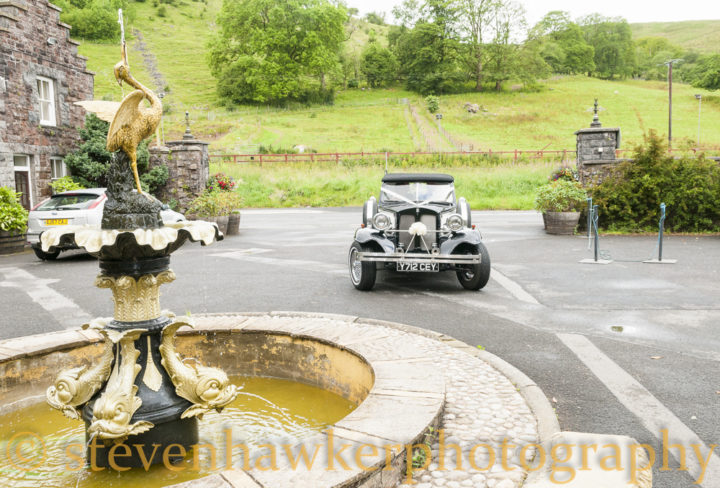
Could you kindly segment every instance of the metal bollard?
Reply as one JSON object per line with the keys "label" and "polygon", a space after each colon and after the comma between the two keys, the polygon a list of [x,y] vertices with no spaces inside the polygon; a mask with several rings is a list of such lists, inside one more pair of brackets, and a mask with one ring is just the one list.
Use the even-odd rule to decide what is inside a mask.
{"label": "metal bollard", "polygon": [[598,222],[599,218],[598,213],[598,205],[594,205],[592,208],[592,222],[594,234],[594,261],[597,262],[599,253],[599,239]]}
{"label": "metal bollard", "polygon": [[590,248],[590,242],[592,238],[592,209],[593,211],[592,197],[588,197],[587,200],[588,207],[587,208],[587,227],[588,247],[588,251]]}
{"label": "metal bollard", "polygon": [[664,227],[664,223],[666,216],[666,205],[663,201],[660,206],[661,215],[659,223],[658,259],[659,262],[662,262],[663,241]]}

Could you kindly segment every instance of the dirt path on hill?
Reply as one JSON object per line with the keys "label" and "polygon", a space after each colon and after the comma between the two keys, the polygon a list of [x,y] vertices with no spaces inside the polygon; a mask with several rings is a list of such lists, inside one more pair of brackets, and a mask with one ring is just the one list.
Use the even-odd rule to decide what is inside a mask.
{"label": "dirt path on hill", "polygon": [[144,42],[144,38],[141,32],[137,29],[133,29],[133,36],[136,38],[134,48],[140,52],[143,58],[143,63],[151,77],[155,87],[155,91],[159,94],[164,92],[167,85],[166,81],[158,69],[157,60]]}

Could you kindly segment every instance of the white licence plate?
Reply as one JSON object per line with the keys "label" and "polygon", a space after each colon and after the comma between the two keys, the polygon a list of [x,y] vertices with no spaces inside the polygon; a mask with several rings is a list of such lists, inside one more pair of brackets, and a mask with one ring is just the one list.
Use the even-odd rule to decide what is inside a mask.
{"label": "white licence plate", "polygon": [[411,263],[397,262],[397,271],[404,272],[439,272],[439,263]]}

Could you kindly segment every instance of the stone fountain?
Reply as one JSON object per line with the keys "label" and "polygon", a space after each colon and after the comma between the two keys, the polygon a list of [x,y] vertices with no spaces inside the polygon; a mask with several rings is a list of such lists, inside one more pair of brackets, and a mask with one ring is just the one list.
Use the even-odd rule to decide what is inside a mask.
{"label": "stone fountain", "polygon": [[[97,330],[104,338],[103,355],[92,367],[77,367],[61,372],[46,393],[48,403],[69,417],[85,421],[88,459],[97,466],[130,467],[163,462],[157,454],[173,443],[188,448],[198,441],[197,419],[210,410],[220,410],[235,399],[238,391],[222,370],[201,365],[187,366],[175,351],[175,333],[180,327],[193,325],[190,317],[178,318],[161,308],[159,286],[174,281],[175,275],[170,268],[170,255],[188,240],[206,245],[223,238],[215,223],[188,221],[164,225],[160,216],[160,204],[143,193],[137,174],[135,154],[138,143],[154,133],[162,115],[159,99],[130,75],[123,36],[122,61],[115,66],[116,79],[137,88],[114,107],[108,137],[108,150],[116,149],[107,175],[108,187],[101,228],[70,226],[49,230],[42,234],[42,247],[48,253],[55,247],[70,241],[99,258],[100,273],[94,285],[112,290],[114,305],[114,318],[98,318],[82,327]],[[130,455],[113,456],[113,446],[120,443],[130,445]],[[144,99],[150,102],[150,108],[141,107]],[[171,462],[183,458],[179,455],[171,458]]]}

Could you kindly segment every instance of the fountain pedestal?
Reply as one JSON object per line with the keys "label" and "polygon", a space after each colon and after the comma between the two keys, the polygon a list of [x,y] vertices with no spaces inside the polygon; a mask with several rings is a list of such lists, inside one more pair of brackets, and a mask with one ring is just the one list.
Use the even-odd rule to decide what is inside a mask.
{"label": "fountain pedestal", "polygon": [[[114,442],[95,442],[94,434],[104,429],[112,431],[112,420],[113,410],[121,407],[108,400],[114,393],[107,390],[112,383],[106,383],[82,409],[82,417],[86,425],[87,457],[90,463],[99,466],[116,468],[133,467],[164,462],[177,463],[198,439],[197,417],[181,418],[182,413],[192,406],[191,402],[177,395],[170,377],[163,366],[160,350],[162,330],[172,323],[172,316],[161,313],[159,298],[159,287],[174,280],[176,275],[169,269],[169,256],[132,261],[100,260],[101,274],[96,278],[95,286],[111,289],[115,306],[114,319],[104,327],[121,334],[131,331],[138,331],[139,337],[133,341],[133,348],[138,352],[133,373],[137,371],[133,383],[140,406],[132,415],[130,430],[133,425],[152,427],[148,431],[129,435],[121,442],[129,447],[131,455],[126,455],[126,449],[113,448]],[[95,417],[94,406],[104,396],[101,402],[105,407],[104,420]],[[116,343],[114,352],[117,362],[125,360],[120,345]]]}
{"label": "fountain pedestal", "polygon": [[[61,372],[55,384],[47,390],[48,403],[72,418],[82,418],[86,425],[87,460],[92,466],[119,469],[180,461],[198,438],[197,419],[210,409],[220,410],[234,399],[238,392],[223,371],[198,364],[186,365],[174,350],[174,336],[179,327],[193,325],[189,317],[177,318],[160,307],[160,286],[176,279],[170,267],[170,254],[189,240],[208,244],[223,238],[215,223],[192,221],[163,225],[150,199],[132,191],[127,172],[112,170],[102,228],[71,226],[48,230],[41,235],[42,248],[47,252],[69,241],[98,257],[101,271],[94,285],[112,290],[114,305],[113,319],[97,319],[85,326],[99,331],[105,338],[105,352],[101,361],[89,369],[76,368]],[[126,164],[126,156],[116,153],[113,167]],[[128,230],[115,225],[136,225]]]}

